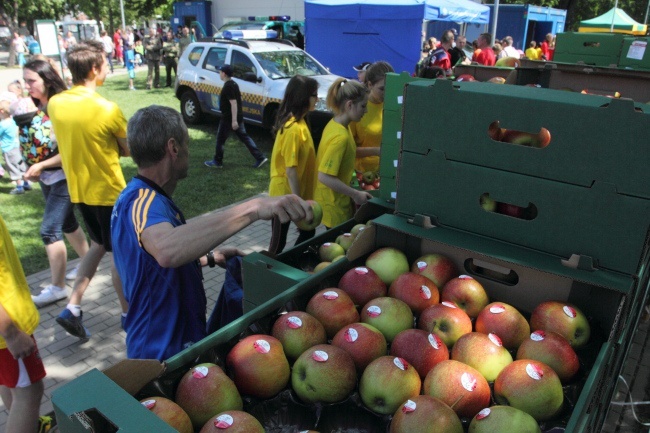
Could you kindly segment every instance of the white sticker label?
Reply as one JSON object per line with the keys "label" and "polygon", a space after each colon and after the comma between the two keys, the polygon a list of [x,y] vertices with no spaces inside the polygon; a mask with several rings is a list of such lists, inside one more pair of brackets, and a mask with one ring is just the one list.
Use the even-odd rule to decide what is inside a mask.
{"label": "white sticker label", "polygon": [[633,41],[630,46],[627,54],[627,58],[638,60],[642,60],[644,56],[647,46],[647,42],[638,40],[639,41]]}
{"label": "white sticker label", "polygon": [[401,370],[405,371],[408,367],[408,362],[402,358],[396,357],[395,357],[393,361],[395,365],[396,366]]}
{"label": "white sticker label", "polygon": [[428,340],[430,344],[433,348],[437,350],[441,348],[442,342],[438,336],[434,334],[430,333],[428,336]]}
{"label": "white sticker label", "polygon": [[489,311],[494,314],[499,314],[504,312],[507,310],[501,305],[495,305],[491,307],[490,307]]}
{"label": "white sticker label", "polygon": [[476,389],[477,385],[477,381],[476,378],[471,374],[466,372],[461,375],[461,384],[467,391],[472,392]]}
{"label": "white sticker label", "polygon": [[457,308],[455,304],[447,301],[443,301],[441,304],[447,307],[452,308]]}
{"label": "white sticker label", "polygon": [[496,345],[500,347],[503,345],[501,340],[496,334],[490,333],[489,332],[488,337],[495,345]]}
{"label": "white sticker label", "polygon": [[391,194],[390,194],[392,199],[396,199],[396,192],[391,192]]}
{"label": "white sticker label", "polygon": [[397,103],[401,105],[402,103],[403,105],[403,95],[401,95],[397,97]]}
{"label": "white sticker label", "polygon": [[208,375],[208,368],[205,366],[199,366],[194,369],[192,374],[194,378],[198,379],[202,379]]}
{"label": "white sticker label", "polygon": [[409,399],[402,407],[402,412],[405,413],[409,413],[415,411],[417,407],[417,404],[413,401]]}
{"label": "white sticker label", "polygon": [[228,414],[224,414],[219,416],[214,420],[214,426],[219,429],[226,429],[230,427],[234,424],[234,420],[232,416]]}
{"label": "white sticker label", "polygon": [[346,237],[352,237],[352,234],[350,233],[345,233],[341,236]]}
{"label": "white sticker label", "polygon": [[577,315],[577,313],[575,309],[567,305],[566,304],[563,308],[564,313],[569,317],[571,318],[575,318]]}
{"label": "white sticker label", "polygon": [[477,415],[475,416],[477,420],[480,420],[485,418],[489,416],[491,412],[491,409],[489,408],[485,408],[480,411],[479,411]]}
{"label": "white sticker label", "polygon": [[397,131],[397,139],[401,139],[402,135],[402,132],[401,131]]}
{"label": "white sticker label", "polygon": [[539,330],[534,332],[530,334],[530,339],[534,341],[543,341],[545,338],[545,332],[541,330]]}
{"label": "white sticker label", "polygon": [[418,263],[417,261],[417,266],[420,271],[426,269],[427,265],[427,263],[423,261],[419,261]]}
{"label": "white sticker label", "polygon": [[287,326],[292,329],[296,329],[301,328],[303,324],[301,319],[299,317],[295,316],[291,316],[287,318]]}
{"label": "white sticker label", "polygon": [[338,298],[339,296],[337,292],[333,291],[328,291],[323,293],[323,297],[328,300],[334,300]]}
{"label": "white sticker label", "polygon": [[346,331],[344,336],[346,341],[350,343],[354,343],[358,338],[358,333],[356,329],[352,328],[348,328]]}
{"label": "white sticker label", "polygon": [[367,273],[369,272],[368,268],[364,267],[358,267],[356,268],[355,269],[355,273],[361,275],[369,274]]}
{"label": "white sticker label", "polygon": [[141,404],[145,407],[150,410],[153,409],[156,403],[156,400],[152,399],[144,401]]}
{"label": "white sticker label", "polygon": [[330,247],[332,244],[331,242],[327,242],[322,245],[322,246],[326,248]]}
{"label": "white sticker label", "polygon": [[467,280],[472,280],[473,278],[471,276],[465,275],[461,275],[457,278]]}
{"label": "white sticker label", "polygon": [[326,362],[328,359],[328,353],[324,351],[318,350],[317,350],[313,353],[312,357],[315,361],[320,362]]}
{"label": "white sticker label", "polygon": [[428,300],[431,299],[432,293],[431,295],[431,291],[427,286],[423,285],[422,285],[419,292],[422,299]]}
{"label": "white sticker label", "polygon": [[266,354],[270,352],[271,347],[269,342],[265,340],[261,339],[256,341],[254,344],[254,349],[259,353]]}
{"label": "white sticker label", "polygon": [[368,316],[373,317],[371,318],[377,317],[382,313],[381,308],[378,306],[373,305],[373,306],[368,307],[367,310]]}
{"label": "white sticker label", "polygon": [[543,371],[538,365],[530,363],[526,365],[526,372],[532,379],[537,380],[541,380],[543,377],[544,373]]}

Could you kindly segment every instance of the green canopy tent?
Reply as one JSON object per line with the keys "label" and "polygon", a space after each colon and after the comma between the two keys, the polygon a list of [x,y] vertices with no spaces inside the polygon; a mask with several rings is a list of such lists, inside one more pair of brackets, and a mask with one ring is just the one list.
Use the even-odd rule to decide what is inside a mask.
{"label": "green canopy tent", "polygon": [[[632,19],[626,12],[618,8],[612,8],[611,10],[600,16],[587,20],[581,21],[578,32],[603,33],[618,33],[636,35],[642,36],[646,34],[647,30],[647,25],[641,24]],[[613,31],[612,29],[613,22]]]}

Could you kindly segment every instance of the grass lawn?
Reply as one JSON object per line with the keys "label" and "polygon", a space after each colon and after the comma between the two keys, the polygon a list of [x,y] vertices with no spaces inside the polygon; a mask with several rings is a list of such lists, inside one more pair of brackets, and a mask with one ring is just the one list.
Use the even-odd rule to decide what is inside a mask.
{"label": "grass lawn", "polygon": [[[174,194],[174,200],[189,218],[211,211],[266,191],[269,183],[269,163],[258,170],[251,167],[255,161],[243,144],[233,137],[226,144],[223,170],[204,167],[203,162],[213,157],[218,117],[207,119],[206,124],[189,128],[190,140],[190,166],[188,177],[179,184]],[[13,186],[6,175],[0,181],[0,214],[7,224],[20,257],[26,276],[49,267],[39,232],[44,206],[44,200],[37,184],[33,191],[20,196],[8,195]],[[154,104],[164,105],[179,109],[179,103],[170,87],[146,91],[146,71],[141,69],[136,75],[135,87],[140,90],[130,92],[126,75],[111,76],[99,90],[100,94],[119,105],[128,119],[140,108]],[[269,132],[257,127],[247,125],[247,130],[260,149],[270,158],[273,141]],[[127,183],[136,173],[136,166],[130,158],[122,158],[121,163]],[[68,248],[70,260],[76,257],[72,248]],[[164,84],[164,68],[162,68],[160,82]]]}

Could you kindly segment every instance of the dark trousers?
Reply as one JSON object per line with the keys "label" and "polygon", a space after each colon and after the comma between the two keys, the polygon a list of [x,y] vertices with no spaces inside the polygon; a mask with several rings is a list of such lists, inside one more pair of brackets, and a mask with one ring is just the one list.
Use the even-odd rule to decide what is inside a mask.
{"label": "dark trousers", "polygon": [[160,61],[147,60],[148,71],[147,78],[147,84],[151,86],[152,80],[152,74],[153,76],[153,87],[160,87]]}
{"label": "dark trousers", "polygon": [[216,141],[216,146],[214,158],[214,161],[219,164],[223,164],[224,148],[225,142],[233,131],[239,139],[247,148],[256,161],[260,161],[265,158],[264,154],[257,148],[253,140],[247,133],[243,121],[239,123],[239,128],[234,132],[232,128],[232,119],[228,116],[222,116],[219,125]]}
{"label": "dark trousers", "polygon": [[[291,222],[281,223],[278,218],[273,218],[272,223],[272,234],[269,249],[269,253],[276,255],[281,253],[286,245],[286,240]],[[299,229],[299,235],[294,245],[297,245],[314,237],[315,233],[315,230],[305,231]]]}
{"label": "dark trousers", "polygon": [[113,54],[112,52],[110,53],[106,53],[106,57],[108,62],[111,73],[115,72],[114,71],[113,62]]}
{"label": "dark trousers", "polygon": [[174,59],[166,59],[165,61],[166,77],[166,85],[167,87],[171,87],[172,83],[171,78],[171,73],[173,69],[174,77],[176,77],[177,73],[177,61]]}

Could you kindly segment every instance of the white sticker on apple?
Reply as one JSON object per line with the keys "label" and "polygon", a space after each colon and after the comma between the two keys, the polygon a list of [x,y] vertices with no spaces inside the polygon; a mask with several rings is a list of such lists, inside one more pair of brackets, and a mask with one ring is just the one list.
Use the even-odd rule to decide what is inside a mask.
{"label": "white sticker on apple", "polygon": [[489,332],[488,337],[495,345],[502,347],[501,346],[503,345],[501,340],[496,334],[490,333]]}
{"label": "white sticker on apple", "polygon": [[467,391],[471,392],[475,390],[477,386],[477,380],[472,374],[465,372],[461,375],[461,384]]}
{"label": "white sticker on apple", "polygon": [[214,426],[219,429],[226,429],[230,427],[234,424],[234,419],[231,415],[227,414],[223,414],[215,418],[214,422]]}
{"label": "white sticker on apple", "polygon": [[434,334],[430,333],[428,336],[428,340],[431,346],[435,349],[440,349],[442,342],[438,336]]}
{"label": "white sticker on apple", "polygon": [[368,268],[364,267],[359,267],[355,268],[355,273],[356,273],[360,275],[364,275],[368,273],[369,272]]}
{"label": "white sticker on apple", "polygon": [[409,399],[402,407],[402,412],[405,413],[409,413],[415,411],[417,407],[417,404],[413,401]]}
{"label": "white sticker on apple", "polygon": [[328,300],[334,300],[338,298],[339,296],[337,292],[333,291],[328,291],[324,293],[323,292],[323,297]]}
{"label": "white sticker on apple", "polygon": [[477,420],[480,420],[485,418],[490,415],[491,411],[491,409],[489,408],[485,408],[480,411],[479,411],[477,415],[475,416]]}
{"label": "white sticker on apple", "polygon": [[328,359],[328,353],[324,351],[318,350],[317,350],[313,353],[312,357],[315,361],[320,362],[326,362]]}
{"label": "white sticker on apple", "polygon": [[271,347],[269,342],[265,340],[261,339],[257,340],[254,344],[254,349],[259,353],[265,354],[270,352]]}
{"label": "white sticker on apple", "polygon": [[396,366],[400,369],[404,371],[408,368],[408,363],[405,359],[397,357],[395,357],[393,361]]}
{"label": "white sticker on apple", "polygon": [[346,237],[350,237],[353,235],[350,233],[345,233],[341,236]]}
{"label": "white sticker on apple", "polygon": [[467,279],[472,280],[473,278],[473,277],[466,275],[461,275],[457,278],[467,280],[469,280]]}
{"label": "white sticker on apple", "polygon": [[530,336],[531,340],[536,341],[543,341],[545,338],[545,332],[542,330],[537,330],[539,331],[534,331]]}
{"label": "white sticker on apple", "polygon": [[145,407],[150,410],[154,408],[156,404],[156,400],[152,399],[144,401],[141,404]]}
{"label": "white sticker on apple", "polygon": [[420,271],[424,270],[427,266],[427,263],[423,261],[419,261],[418,263],[417,261],[417,266]]}
{"label": "white sticker on apple", "polygon": [[530,363],[526,365],[526,372],[532,379],[537,380],[541,380],[543,377],[544,373],[542,369],[538,366]]}
{"label": "white sticker on apple", "polygon": [[370,317],[375,318],[373,317],[378,317],[382,312],[380,307],[374,305],[367,308],[367,312]]}
{"label": "white sticker on apple", "polygon": [[575,318],[577,315],[577,313],[575,309],[567,305],[566,304],[563,308],[564,313],[569,317],[571,318]]}
{"label": "white sticker on apple", "polygon": [[205,366],[200,366],[195,368],[192,374],[194,378],[199,379],[205,378],[208,374],[209,369]]}
{"label": "white sticker on apple", "polygon": [[427,300],[431,299],[432,293],[431,295],[431,290],[426,285],[422,285],[420,289],[420,295],[423,299]]}
{"label": "white sticker on apple", "polygon": [[302,327],[302,321],[299,317],[293,316],[291,316],[287,318],[287,324],[289,328],[293,329],[297,329]]}
{"label": "white sticker on apple", "polygon": [[447,301],[443,301],[441,304],[447,307],[452,308],[457,308],[455,304]]}
{"label": "white sticker on apple", "polygon": [[358,337],[358,333],[356,329],[352,328],[348,328],[345,333],[345,340],[350,343],[357,341]]}
{"label": "white sticker on apple", "polygon": [[489,311],[494,314],[500,314],[506,311],[505,307],[504,307],[501,305],[495,305],[491,307],[490,307]]}
{"label": "white sticker on apple", "polygon": [[322,245],[322,246],[326,248],[330,247],[332,244],[331,242],[327,242]]}

